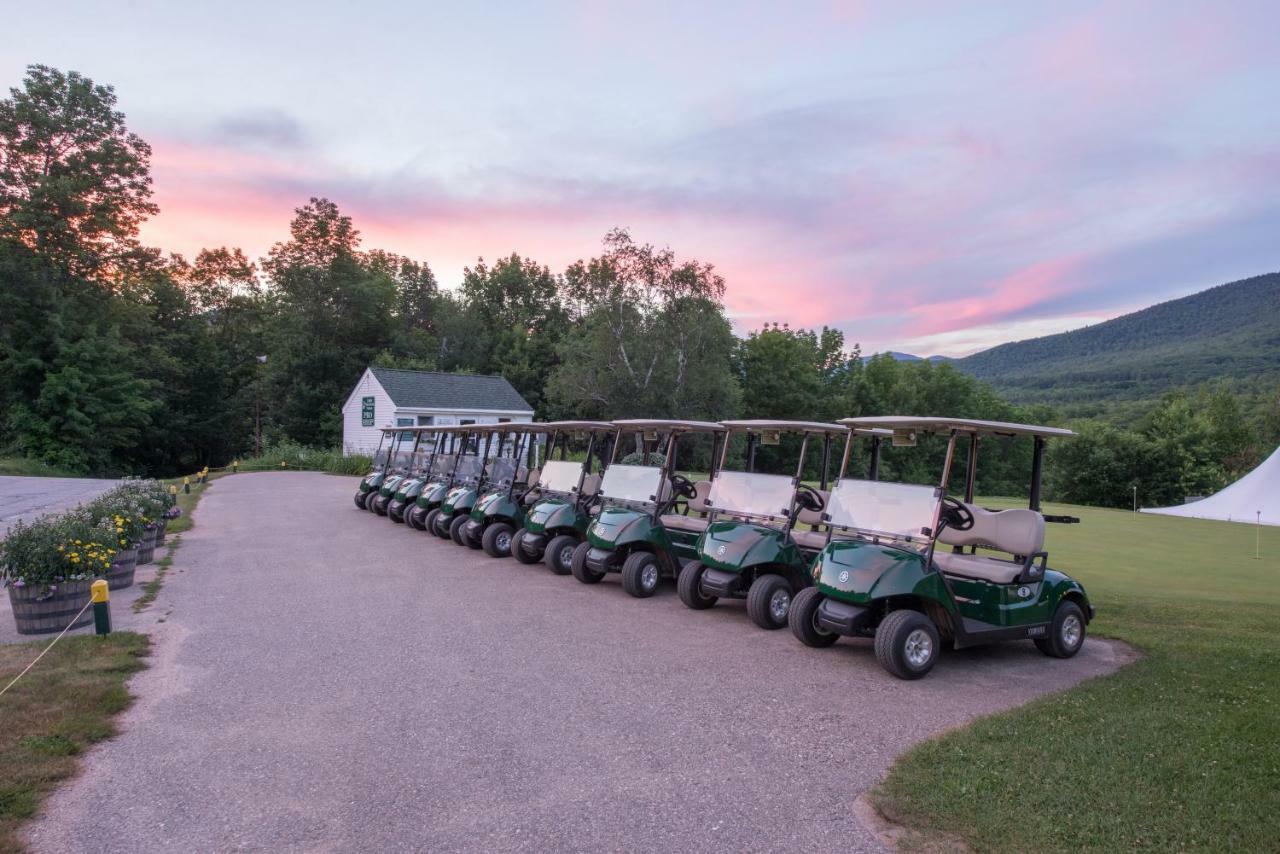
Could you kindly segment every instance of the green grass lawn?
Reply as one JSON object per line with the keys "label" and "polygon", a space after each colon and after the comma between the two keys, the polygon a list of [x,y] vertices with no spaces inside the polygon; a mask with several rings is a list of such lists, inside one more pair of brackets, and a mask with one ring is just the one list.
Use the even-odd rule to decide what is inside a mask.
{"label": "green grass lawn", "polygon": [[0,476],[29,476],[52,477],[72,477],[76,475],[49,465],[41,461],[22,457],[0,457]]}
{"label": "green grass lawn", "polygon": [[[1146,656],[1123,671],[923,744],[902,757],[872,798],[889,819],[924,832],[914,843],[929,847],[950,836],[980,851],[1181,850],[1280,850],[1280,528],[1261,529],[1262,559],[1255,559],[1255,526],[1133,514],[1123,511],[1057,506],[1045,510],[1081,516],[1082,525],[1049,525],[1050,564],[1082,580],[1099,611],[1091,632],[1126,640]],[[992,500],[986,506],[1015,506]]]}

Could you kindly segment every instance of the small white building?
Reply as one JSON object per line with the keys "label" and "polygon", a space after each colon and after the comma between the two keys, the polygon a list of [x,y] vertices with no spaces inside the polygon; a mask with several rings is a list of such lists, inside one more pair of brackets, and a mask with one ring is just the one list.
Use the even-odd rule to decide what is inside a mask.
{"label": "small white building", "polygon": [[343,422],[343,448],[345,454],[369,454],[376,450],[383,426],[456,425],[533,421],[533,409],[505,378],[497,376],[457,374],[381,368],[370,366],[364,373],[342,406]]}

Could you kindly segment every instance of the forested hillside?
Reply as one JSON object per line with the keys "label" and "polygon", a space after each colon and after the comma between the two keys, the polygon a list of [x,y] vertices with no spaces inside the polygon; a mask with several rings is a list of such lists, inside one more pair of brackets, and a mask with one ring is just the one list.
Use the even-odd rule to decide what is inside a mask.
{"label": "forested hillside", "polygon": [[1222,379],[1240,391],[1253,391],[1280,380],[1280,272],[1226,284],[1076,331],[1001,345],[954,362],[959,368],[989,382],[1017,403],[1054,403],[1073,415],[1092,415],[1125,401],[1154,400],[1173,388]]}

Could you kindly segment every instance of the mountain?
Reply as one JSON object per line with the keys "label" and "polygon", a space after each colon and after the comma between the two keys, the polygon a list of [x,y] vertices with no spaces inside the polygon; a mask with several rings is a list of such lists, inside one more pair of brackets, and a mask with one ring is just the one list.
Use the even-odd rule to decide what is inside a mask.
{"label": "mountain", "polygon": [[936,356],[923,357],[897,351],[886,351],[883,353],[878,353],[863,357],[864,362],[869,360],[875,356],[886,355],[892,357],[895,361],[908,362],[924,361],[939,362],[953,361],[950,357],[935,355]]}
{"label": "mountain", "polygon": [[988,382],[1015,403],[1053,403],[1072,413],[1085,414],[1105,408],[1110,402],[1154,399],[1172,388],[1223,378],[1238,387],[1255,389],[1280,381],[1280,273],[1271,273],[1219,286],[1071,332],[1004,344],[952,362],[954,366]]}

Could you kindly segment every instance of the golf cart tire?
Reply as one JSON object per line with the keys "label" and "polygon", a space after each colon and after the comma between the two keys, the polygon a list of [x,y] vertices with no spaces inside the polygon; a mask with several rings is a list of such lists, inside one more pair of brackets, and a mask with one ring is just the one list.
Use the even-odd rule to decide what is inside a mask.
{"label": "golf cart tire", "polygon": [[794,636],[804,645],[815,648],[826,648],[836,643],[840,636],[832,632],[828,632],[818,628],[816,617],[825,596],[816,588],[810,587],[798,592],[793,598],[788,615],[789,626]]}
{"label": "golf cart tire", "polygon": [[[1054,618],[1050,625],[1048,637],[1035,639],[1034,644],[1044,654],[1051,657],[1064,659],[1072,657],[1081,649],[1085,640],[1087,621],[1083,611],[1075,601],[1066,600],[1061,602],[1055,612]],[[1079,628],[1079,638],[1073,646],[1063,638],[1063,626],[1069,617],[1074,617]]]}
{"label": "golf cart tire", "polygon": [[541,556],[535,557],[528,554],[524,548],[523,541],[526,531],[522,528],[513,534],[511,546],[511,555],[519,562],[526,565],[530,565],[539,562]]}
{"label": "golf cart tire", "polygon": [[702,610],[710,608],[716,604],[718,597],[705,594],[701,588],[702,575],[705,571],[705,567],[701,562],[694,561],[685,565],[680,572],[677,581],[677,591],[680,599],[685,606],[694,610]]}
{"label": "golf cart tire", "polygon": [[452,517],[448,524],[449,538],[458,545],[463,546],[469,545],[467,537],[464,530],[469,518],[465,513],[460,513]]}
{"label": "golf cart tire", "polygon": [[[572,573],[572,564],[579,542],[576,537],[566,534],[561,534],[552,538],[544,551],[544,560],[547,567],[554,575],[568,575]],[[566,548],[571,549],[569,562],[562,561],[563,553]]]}
{"label": "golf cart tire", "polygon": [[[940,636],[934,621],[924,614],[910,609],[903,609],[890,612],[876,629],[874,644],[877,659],[885,670],[900,679],[909,680],[919,679],[929,673],[936,662],[941,646]],[[908,659],[907,650],[908,640],[918,631],[924,633],[931,642],[931,654],[925,662],[914,664]]]}
{"label": "golf cart tire", "polygon": [[605,576],[605,572],[597,572],[589,568],[586,561],[590,546],[586,541],[576,547],[571,567],[571,573],[577,580],[584,584],[595,584],[601,581]]}
{"label": "golf cart tire", "polygon": [[438,527],[440,512],[440,508],[432,508],[427,514],[424,520],[424,530],[430,534],[439,537],[441,536]]}
{"label": "golf cart tire", "polygon": [[[630,595],[636,598],[649,598],[656,592],[661,580],[657,557],[651,553],[643,551],[635,551],[628,555],[623,564],[621,573],[623,588]],[[653,581],[650,585],[646,583],[646,575]],[[646,571],[652,565],[652,574]]]}
{"label": "golf cart tire", "polygon": [[358,491],[354,497],[355,506],[362,510],[366,509],[366,500],[368,493]]}
{"label": "golf cart tire", "polygon": [[775,616],[772,605],[775,594],[784,590],[791,596],[791,586],[787,579],[772,573],[765,573],[758,576],[750,587],[747,599],[748,614],[754,623],[761,628],[768,630],[775,630],[788,626],[787,614],[780,619]]}
{"label": "golf cart tire", "polygon": [[[505,522],[494,522],[487,526],[481,538],[481,544],[485,553],[492,557],[499,558],[510,557],[514,544],[513,540],[514,532],[513,526]],[[505,534],[506,550],[500,548],[499,541]]]}

